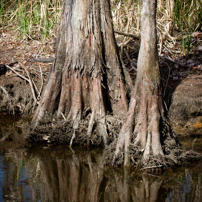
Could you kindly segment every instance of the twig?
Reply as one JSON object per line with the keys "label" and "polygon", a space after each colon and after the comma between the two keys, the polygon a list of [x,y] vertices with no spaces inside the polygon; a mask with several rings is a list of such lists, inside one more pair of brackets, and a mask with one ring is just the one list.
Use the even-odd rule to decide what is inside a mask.
{"label": "twig", "polygon": [[16,71],[8,65],[5,66],[17,75],[28,82],[29,82],[29,79],[28,79]]}
{"label": "twig", "polygon": [[163,46],[172,56],[172,52],[165,46],[167,45],[163,45]]}
{"label": "twig", "polygon": [[[33,79],[31,78],[30,78],[34,86],[34,87],[37,92],[38,95],[39,93],[39,91]],[[30,75],[29,74],[29,76],[30,76]]]}
{"label": "twig", "polygon": [[140,170],[150,169],[157,168],[159,168],[163,166],[161,165],[157,165],[159,166],[154,166],[144,167],[141,169]]}
{"label": "twig", "polygon": [[6,90],[2,85],[1,88],[3,91],[7,96],[8,97],[10,97],[7,91]]}
{"label": "twig", "polygon": [[43,80],[43,73],[40,65],[39,65],[41,76],[41,81],[42,79],[41,84],[41,85],[39,93],[37,99],[38,101],[40,98],[43,87],[43,83],[44,85]]}
{"label": "twig", "polygon": [[25,71],[29,79],[28,80],[28,81],[30,85],[34,100],[37,104],[38,104],[38,103],[35,92],[34,88],[33,83],[29,74],[29,73],[26,68],[23,64],[19,62],[19,63],[21,66]]}
{"label": "twig", "polygon": [[75,139],[76,133],[75,135],[75,130],[74,130],[70,143],[69,148],[72,148],[73,140]]}
{"label": "twig", "polygon": [[28,72],[26,67],[21,63],[20,63],[23,68],[25,71],[30,81],[33,85],[34,89],[36,90],[37,94],[39,94],[39,91],[35,83],[31,77],[30,76],[29,72]]}
{"label": "twig", "polygon": [[61,115],[65,121],[67,120],[63,113],[61,111]]}
{"label": "twig", "polygon": [[121,47],[121,52],[123,52],[123,47],[124,47],[133,40],[131,39],[130,39],[125,42],[123,42],[118,46]]}

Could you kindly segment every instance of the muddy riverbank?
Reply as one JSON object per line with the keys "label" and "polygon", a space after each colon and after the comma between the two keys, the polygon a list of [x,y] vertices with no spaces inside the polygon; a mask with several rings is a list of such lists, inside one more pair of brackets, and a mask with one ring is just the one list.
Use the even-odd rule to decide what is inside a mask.
{"label": "muddy riverbank", "polygon": [[[160,173],[150,173],[132,168],[130,170],[116,169],[103,164],[103,151],[99,149],[91,149],[90,151],[84,148],[78,147],[71,149],[67,146],[42,145],[35,147],[29,147],[25,146],[24,141],[25,134],[20,126],[26,125],[25,120],[3,116],[0,117],[0,125],[2,129],[1,134],[8,137],[4,142],[0,142],[0,201],[62,201],[66,202],[75,201],[90,201],[94,202],[103,201],[150,201],[167,202],[171,201],[176,202],[180,201],[193,202],[191,201],[200,202],[202,193],[202,162],[172,170],[167,170]],[[202,153],[202,138],[199,137],[191,149]],[[183,148],[190,149],[189,142],[193,142],[192,138],[183,142]]]}
{"label": "muddy riverbank", "polygon": [[[21,40],[13,36],[13,33],[9,31],[1,35],[0,42],[1,52],[0,65],[0,112],[7,114],[18,116],[27,117],[31,120],[37,106],[49,72],[52,61],[50,59],[48,63],[38,62],[32,59],[43,58],[54,58],[54,39],[50,40],[43,43],[35,40]],[[190,136],[191,135],[201,135],[202,133],[202,81],[202,58],[201,49],[197,48],[194,53],[186,57],[179,54],[175,56],[165,50],[164,49],[160,58],[160,67],[162,79],[162,93],[165,105],[165,109],[173,129],[176,135]],[[131,41],[130,47],[127,51],[133,63],[129,62],[128,57],[124,51],[123,55],[123,60],[130,75],[132,80],[135,81],[136,73],[134,69],[137,61],[138,41]],[[119,131],[121,123],[116,123],[116,130],[111,131],[110,137],[113,138]],[[59,134],[62,134],[64,128],[68,128],[61,126]],[[83,123],[84,128],[81,129],[80,133],[85,131],[85,123]],[[60,140],[59,136],[55,136],[54,141]],[[67,126],[68,122],[62,125]],[[115,128],[112,124],[111,128]],[[96,141],[95,137],[92,141]],[[50,126],[50,132],[52,129]]]}

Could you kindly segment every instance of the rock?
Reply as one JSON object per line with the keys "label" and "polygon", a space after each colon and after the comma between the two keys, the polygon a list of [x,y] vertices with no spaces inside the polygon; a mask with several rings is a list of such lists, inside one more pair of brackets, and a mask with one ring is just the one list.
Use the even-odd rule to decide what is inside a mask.
{"label": "rock", "polygon": [[172,96],[171,107],[170,105],[169,114],[169,118],[174,131],[176,134],[187,135],[202,135],[202,76],[200,75],[191,75],[182,81],[176,88]]}

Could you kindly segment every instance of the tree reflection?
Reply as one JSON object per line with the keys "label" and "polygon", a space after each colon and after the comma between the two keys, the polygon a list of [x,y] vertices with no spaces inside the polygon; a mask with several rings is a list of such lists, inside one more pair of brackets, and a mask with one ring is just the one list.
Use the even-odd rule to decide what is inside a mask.
{"label": "tree reflection", "polygon": [[194,168],[181,169],[176,172],[169,172],[163,175],[157,175],[135,170],[132,171],[112,168],[103,165],[103,156],[101,150],[95,150],[90,152],[86,152],[77,150],[74,153],[66,148],[61,149],[43,148],[37,148],[30,151],[26,150],[15,152],[6,151],[0,159],[0,197],[1,201],[43,201],[82,202],[112,201],[117,202],[123,202],[136,201],[143,202],[170,201],[177,202],[181,201],[192,202],[197,202],[201,201],[202,195],[202,163]]}
{"label": "tree reflection", "polygon": [[103,180],[103,170],[104,172],[103,164],[102,155],[96,155],[96,152],[91,152],[86,155],[78,156],[74,154],[69,158],[58,158],[56,159],[52,158],[40,157],[39,161],[40,165],[41,175],[44,181],[45,188],[44,199],[46,201],[88,201],[92,202],[99,201],[99,194],[100,186]]}
{"label": "tree reflection", "polygon": [[162,183],[162,179],[158,179],[158,178],[152,180],[143,175],[142,178],[142,179],[139,184],[135,186],[133,191],[132,194],[133,201],[138,201],[142,202],[146,201],[151,202],[156,202],[159,197],[159,191]]}

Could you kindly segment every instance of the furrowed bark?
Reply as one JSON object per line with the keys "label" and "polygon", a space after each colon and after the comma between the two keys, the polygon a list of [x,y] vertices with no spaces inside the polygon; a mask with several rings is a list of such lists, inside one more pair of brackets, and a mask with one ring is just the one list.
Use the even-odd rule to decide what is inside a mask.
{"label": "furrowed bark", "polygon": [[163,108],[160,89],[160,76],[157,45],[156,20],[156,0],[143,0],[142,6],[141,17],[141,42],[139,54],[138,58],[136,82],[131,99],[130,105],[126,121],[123,125],[120,133],[115,152],[114,162],[118,154],[124,146],[124,165],[126,166],[130,165],[130,160],[129,147],[131,143],[132,137],[136,137],[134,144],[140,144],[144,152],[142,159],[143,162],[147,162],[150,156],[163,156],[163,151],[161,146],[160,137],[160,119],[162,114]]}
{"label": "furrowed bark", "polygon": [[64,0],[64,9],[60,31],[58,39],[59,43],[56,52],[55,62],[52,66],[49,77],[41,98],[39,106],[32,122],[35,128],[39,121],[43,119],[46,114],[51,118],[55,113],[58,119],[62,117],[73,123],[73,129],[77,129],[82,118],[83,112],[89,108],[91,115],[87,132],[87,136],[91,135],[95,124],[98,131],[103,138],[104,145],[108,143],[107,131],[105,118],[107,113],[111,113],[114,115],[123,115],[127,112],[128,104],[126,93],[124,75],[117,49],[111,17],[109,0],[76,0],[74,1]]}

